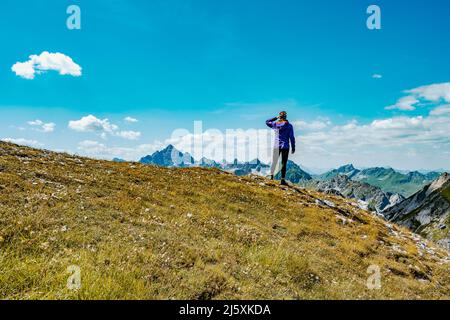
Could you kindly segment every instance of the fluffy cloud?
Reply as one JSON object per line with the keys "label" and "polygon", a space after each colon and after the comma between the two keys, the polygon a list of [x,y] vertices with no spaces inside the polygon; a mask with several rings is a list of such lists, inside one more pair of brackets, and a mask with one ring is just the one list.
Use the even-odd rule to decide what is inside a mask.
{"label": "fluffy cloud", "polygon": [[125,121],[129,123],[135,123],[139,121],[135,118],[127,116],[127,117],[124,118],[124,122]]}
{"label": "fluffy cloud", "polygon": [[318,120],[311,121],[309,122],[301,120],[291,122],[294,127],[295,128],[300,130],[311,131],[321,130],[326,128],[331,125],[331,121],[327,119],[316,119]]}
{"label": "fluffy cloud", "polygon": [[132,140],[138,140],[141,135],[141,133],[140,132],[132,131],[121,131],[116,133],[116,136],[121,137],[125,139]]}
{"label": "fluffy cloud", "polygon": [[299,150],[298,154],[299,162],[306,165],[328,167],[350,162],[355,162],[362,166],[385,165],[401,168],[435,168],[448,166],[450,162],[450,136],[447,131],[450,126],[450,112],[442,106],[432,111],[428,116],[406,117],[407,116],[379,119],[375,120],[369,123],[359,123],[355,121],[341,125],[333,125],[325,130],[305,132],[298,137]]}
{"label": "fluffy cloud", "polygon": [[92,115],[88,115],[78,120],[69,121],[69,128],[76,131],[81,132],[85,132],[108,133],[112,133],[118,129],[118,126],[110,123],[108,119],[104,119],[102,120]]}
{"label": "fluffy cloud", "polygon": [[412,96],[407,96],[399,99],[395,105],[392,105],[385,108],[387,110],[392,110],[396,109],[406,111],[411,111],[416,109],[416,105],[420,102],[416,97]]}
{"label": "fluffy cloud", "polygon": [[430,112],[430,114],[435,116],[446,115],[450,115],[450,104],[446,105],[444,105],[436,108]]}
{"label": "fluffy cloud", "polygon": [[117,125],[113,124],[107,119],[100,119],[92,115],[88,115],[78,120],[69,121],[68,127],[73,130],[79,132],[92,132],[101,135],[104,139],[108,135],[120,137],[126,139],[133,140],[137,140],[141,136],[141,132],[131,131],[119,131],[119,127]]}
{"label": "fluffy cloud", "polygon": [[31,140],[22,138],[4,138],[0,140],[2,141],[12,143],[19,145],[34,147],[39,147],[43,146],[43,144],[35,140]]}
{"label": "fluffy cloud", "polygon": [[417,146],[425,144],[430,144],[437,145],[450,143],[450,137],[447,130],[450,126],[450,117],[435,117],[430,115],[426,117],[421,116],[415,117],[397,117],[378,120],[375,120],[368,124],[351,124],[351,130],[349,130],[348,125],[340,125],[334,126],[331,130],[307,134],[302,138],[308,145],[327,146],[334,146],[330,150],[340,149],[344,150],[357,147],[380,147],[403,146],[408,145]]}
{"label": "fluffy cloud", "polygon": [[373,74],[372,77],[374,79],[381,79],[383,76],[380,74]]}
{"label": "fluffy cloud", "polygon": [[411,111],[416,109],[423,102],[439,103],[444,102],[450,103],[450,83],[442,83],[440,84],[435,84],[424,86],[419,87],[414,89],[405,91],[409,95],[399,99],[396,104],[386,107],[387,110],[391,110],[396,109],[406,111]]}
{"label": "fluffy cloud", "polygon": [[49,133],[53,132],[56,126],[56,124],[51,122],[50,123],[46,123],[38,119],[36,120],[26,122],[31,126],[36,127],[37,127],[37,130],[45,133]]}
{"label": "fluffy cloud", "polygon": [[61,53],[50,53],[45,51],[38,55],[31,55],[28,61],[22,62],[18,62],[13,65],[11,69],[18,76],[22,77],[22,78],[31,80],[34,79],[36,74],[44,73],[47,71],[57,71],[61,75],[69,75],[77,77],[82,75],[82,68],[72,60],[72,58]]}
{"label": "fluffy cloud", "polygon": [[434,84],[426,86],[422,86],[408,91],[407,92],[424,99],[428,101],[437,102],[443,100],[450,103],[450,82],[448,83]]}

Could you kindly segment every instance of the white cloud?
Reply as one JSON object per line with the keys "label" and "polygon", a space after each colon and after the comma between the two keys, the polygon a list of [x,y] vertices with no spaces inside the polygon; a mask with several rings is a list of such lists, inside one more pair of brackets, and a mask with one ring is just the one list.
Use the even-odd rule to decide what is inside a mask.
{"label": "white cloud", "polygon": [[81,132],[112,133],[119,128],[115,125],[110,123],[108,119],[104,119],[102,120],[92,115],[88,115],[78,120],[69,121],[69,128],[76,131]]}
{"label": "white cloud", "polygon": [[103,138],[106,138],[108,135],[120,137],[125,139],[134,140],[138,139],[141,135],[141,132],[131,131],[119,131],[119,127],[117,125],[113,124],[107,119],[100,119],[92,115],[88,115],[78,120],[69,121],[68,127],[73,130],[79,132],[92,132],[98,134]]}
{"label": "white cloud", "polygon": [[393,129],[400,129],[417,128],[423,125],[424,118],[421,116],[416,117],[401,117],[391,118],[379,120],[375,120],[371,123],[370,127],[374,129],[386,130]]}
{"label": "white cloud", "polygon": [[48,123],[46,123],[38,119],[36,120],[26,122],[29,123],[27,124],[34,127],[38,127],[38,129],[36,130],[46,133],[50,133],[54,131],[56,126],[56,124],[52,122]]}
{"label": "white cloud", "polygon": [[381,79],[383,76],[380,74],[374,74],[373,73],[372,78],[377,79]]}
{"label": "white cloud", "polygon": [[392,110],[396,109],[406,111],[411,111],[416,109],[416,105],[420,102],[418,99],[413,96],[407,96],[399,99],[395,105],[392,105],[385,108],[387,110]]}
{"label": "white cloud", "polygon": [[429,143],[440,144],[446,144],[450,143],[450,137],[447,130],[450,125],[450,117],[437,117],[431,116],[425,117],[419,116],[417,117],[399,117],[375,120],[368,124],[350,124],[352,130],[349,130],[349,124],[345,125],[336,125],[330,130],[305,134],[301,139],[310,145],[328,147],[332,150],[340,149],[347,150],[358,147],[377,147],[402,146],[409,145],[416,146]]}
{"label": "white cloud", "polygon": [[45,123],[42,127],[43,132],[53,132],[56,126],[56,124],[52,123]]}
{"label": "white cloud", "polygon": [[437,108],[427,116],[405,117],[398,117],[378,119],[366,124],[360,124],[354,121],[343,125],[334,125],[323,130],[306,132],[297,137],[299,147],[298,158],[299,162],[305,165],[326,167],[339,165],[345,163],[352,162],[364,166],[390,166],[400,168],[430,168],[447,167],[450,162],[450,157],[446,152],[450,151],[450,137],[448,133],[450,126],[450,113],[442,113],[444,109]]}
{"label": "white cloud", "polygon": [[124,122],[125,121],[129,123],[135,123],[139,121],[135,118],[128,116],[124,118]]}
{"label": "white cloud", "polygon": [[444,105],[436,108],[429,113],[432,115],[437,116],[449,114],[450,116],[450,104],[446,105]]}
{"label": "white cloud", "polygon": [[2,141],[12,143],[19,145],[34,147],[39,147],[43,146],[43,144],[35,140],[31,140],[22,138],[4,138],[0,140]]}
{"label": "white cloud", "polygon": [[328,127],[332,123],[327,119],[323,119],[325,120],[316,120],[308,122],[301,120],[291,122],[294,127],[295,128],[299,130],[311,131],[315,131],[324,129]]}
{"label": "white cloud", "polygon": [[441,83],[439,84],[435,84],[424,86],[419,87],[414,89],[405,91],[409,95],[399,99],[396,104],[387,107],[384,109],[391,110],[396,109],[400,110],[409,111],[415,110],[417,106],[419,106],[422,101],[425,102],[440,103],[443,101],[449,103],[450,101],[450,83]]}
{"label": "white cloud", "polygon": [[27,123],[32,126],[42,126],[43,124],[44,123],[40,120],[35,120],[31,121],[28,121]]}
{"label": "white cloud", "polygon": [[424,86],[418,87],[418,88],[407,91],[407,93],[411,93],[414,95],[424,99],[428,101],[439,102],[443,100],[450,103],[450,82],[448,83],[435,84]]}
{"label": "white cloud", "polygon": [[141,135],[141,133],[140,132],[132,131],[119,131],[121,132],[117,132],[116,135],[125,139],[132,140],[138,140]]}
{"label": "white cloud", "polygon": [[61,75],[69,75],[77,77],[82,75],[82,68],[72,60],[72,58],[68,56],[61,53],[50,53],[45,51],[38,55],[31,55],[28,61],[15,63],[12,67],[11,70],[16,73],[16,75],[26,79],[30,80],[34,79],[36,74],[44,73],[47,71],[57,71]]}

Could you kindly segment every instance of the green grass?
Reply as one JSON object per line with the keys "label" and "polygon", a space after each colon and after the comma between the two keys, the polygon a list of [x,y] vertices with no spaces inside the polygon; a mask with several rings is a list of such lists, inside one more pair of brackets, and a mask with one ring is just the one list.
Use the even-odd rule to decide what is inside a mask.
{"label": "green grass", "polygon": [[[449,265],[442,262],[448,252],[436,247],[434,255],[423,252],[422,257],[409,231],[394,227],[402,236],[397,238],[388,229],[384,221],[352,206],[344,199],[298,189],[284,189],[262,178],[238,177],[213,169],[169,169],[130,163],[117,163],[83,158],[0,143],[0,298],[7,299],[395,299],[448,299],[450,290]],[[366,285],[368,267],[373,264],[379,265],[382,273],[382,290],[369,290]],[[81,289],[72,291],[66,286],[70,274],[66,269],[74,264],[81,269]],[[316,198],[327,199],[336,203],[337,208],[326,208],[315,205]],[[419,281],[413,265],[427,274],[429,282]],[[400,258],[393,246],[402,247],[405,252]]]}
{"label": "green grass", "polygon": [[450,187],[449,187],[445,189],[441,192],[441,194],[450,204]]}

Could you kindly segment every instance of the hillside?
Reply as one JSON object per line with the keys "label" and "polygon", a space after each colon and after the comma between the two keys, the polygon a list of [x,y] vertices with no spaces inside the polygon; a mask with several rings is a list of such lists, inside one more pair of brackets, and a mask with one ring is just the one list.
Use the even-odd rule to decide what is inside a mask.
{"label": "hillside", "polygon": [[[365,299],[428,299],[450,298],[450,267],[449,252],[407,231],[357,208],[350,200],[296,188],[281,187],[276,183],[257,176],[239,177],[216,169],[196,168],[166,168],[140,164],[101,161],[0,143],[0,297],[8,299],[232,299]],[[370,265],[379,265],[382,275],[381,290],[369,290],[366,285]],[[82,287],[77,291],[67,289],[68,266],[80,266]]]}
{"label": "hillside", "polygon": [[424,187],[423,189],[402,202],[386,211],[385,216],[389,219],[407,227],[416,232],[432,240],[436,241],[442,245],[450,249],[450,174],[444,173],[432,183]]}

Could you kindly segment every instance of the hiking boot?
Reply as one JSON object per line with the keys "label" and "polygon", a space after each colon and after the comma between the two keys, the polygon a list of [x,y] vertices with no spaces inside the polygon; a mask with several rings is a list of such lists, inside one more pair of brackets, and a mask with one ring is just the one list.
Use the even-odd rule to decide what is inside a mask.
{"label": "hiking boot", "polygon": [[270,180],[274,180],[274,175],[270,175]]}
{"label": "hiking boot", "polygon": [[286,183],[285,179],[281,179],[281,183],[280,184],[284,186],[288,186],[287,181]]}

